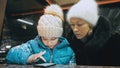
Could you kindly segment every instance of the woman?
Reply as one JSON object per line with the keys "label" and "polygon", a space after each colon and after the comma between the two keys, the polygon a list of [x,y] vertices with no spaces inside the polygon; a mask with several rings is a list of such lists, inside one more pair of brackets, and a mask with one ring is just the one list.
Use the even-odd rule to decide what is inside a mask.
{"label": "woman", "polygon": [[[109,21],[109,20],[102,16],[99,16],[98,13],[98,6],[96,2],[94,1],[96,0],[80,0],[79,2],[72,6],[69,10],[67,14],[67,20],[70,25],[72,29],[72,30],[68,35],[68,37],[67,37],[71,45],[71,46],[75,53],[76,57],[76,63],[82,65],[109,65],[113,64],[111,65],[116,65],[115,63],[111,61],[112,60],[110,59],[115,60],[112,58],[113,54],[106,55],[109,53],[108,49],[112,48],[113,47],[109,47],[109,46],[111,42],[112,41],[108,39],[111,37],[111,25]],[[109,62],[107,58],[107,57],[109,57]],[[120,63],[117,64],[120,65]],[[112,46],[114,46],[113,44]]]}

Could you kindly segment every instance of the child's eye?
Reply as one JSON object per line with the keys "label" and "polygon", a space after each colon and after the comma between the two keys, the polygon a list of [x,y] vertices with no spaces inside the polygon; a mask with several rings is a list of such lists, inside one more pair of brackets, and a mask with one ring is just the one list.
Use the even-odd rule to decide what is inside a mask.
{"label": "child's eye", "polygon": [[48,40],[44,38],[43,38],[43,40]]}
{"label": "child's eye", "polygon": [[56,40],[58,38],[53,38],[50,40]]}

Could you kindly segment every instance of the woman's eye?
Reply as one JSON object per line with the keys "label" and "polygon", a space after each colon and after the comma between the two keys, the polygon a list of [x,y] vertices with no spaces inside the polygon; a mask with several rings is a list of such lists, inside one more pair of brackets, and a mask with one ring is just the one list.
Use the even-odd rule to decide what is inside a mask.
{"label": "woman's eye", "polygon": [[82,26],[82,24],[77,24],[77,26]]}
{"label": "woman's eye", "polygon": [[73,27],[75,25],[73,24],[69,24]]}
{"label": "woman's eye", "polygon": [[83,26],[85,24],[83,23],[79,24],[76,25],[78,26]]}

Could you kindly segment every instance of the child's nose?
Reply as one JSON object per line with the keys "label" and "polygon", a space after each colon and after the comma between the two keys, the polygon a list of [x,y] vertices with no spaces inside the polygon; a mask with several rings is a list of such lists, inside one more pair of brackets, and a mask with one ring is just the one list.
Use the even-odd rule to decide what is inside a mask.
{"label": "child's nose", "polygon": [[47,41],[47,44],[50,45],[51,45],[51,41]]}

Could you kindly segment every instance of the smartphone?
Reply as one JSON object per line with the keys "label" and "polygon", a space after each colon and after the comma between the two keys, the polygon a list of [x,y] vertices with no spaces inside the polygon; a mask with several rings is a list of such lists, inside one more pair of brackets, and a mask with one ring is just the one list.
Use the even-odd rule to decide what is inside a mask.
{"label": "smartphone", "polygon": [[39,64],[34,64],[34,66],[41,67],[45,67],[43,68],[53,66],[57,64],[54,63],[43,63]]}

